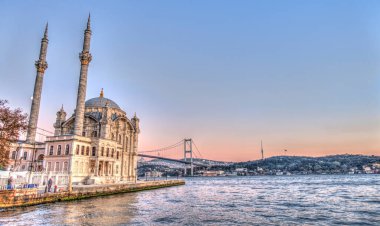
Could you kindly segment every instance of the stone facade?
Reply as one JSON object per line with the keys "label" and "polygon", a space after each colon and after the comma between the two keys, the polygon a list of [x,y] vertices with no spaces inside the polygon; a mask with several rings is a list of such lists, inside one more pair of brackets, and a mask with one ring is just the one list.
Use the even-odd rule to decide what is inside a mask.
{"label": "stone facade", "polygon": [[55,131],[55,136],[47,137],[46,143],[47,151],[45,157],[47,170],[60,171],[70,169],[72,174],[73,182],[83,182],[90,178],[94,178],[97,183],[115,182],[121,180],[131,181],[136,179],[137,157],[137,151],[139,128],[139,119],[135,116],[129,119],[124,111],[115,103],[111,100],[104,97],[102,91],[99,97],[88,100],[85,105],[84,122],[82,125],[82,136],[75,135],[75,126],[76,116],[74,115],[67,119],[65,118],[66,114],[62,107],[57,113],[57,119],[54,125]]}
{"label": "stone facade", "polygon": [[[83,50],[80,55],[81,66],[77,97],[76,112],[68,118],[63,106],[58,112],[54,126],[54,136],[46,137],[45,143],[35,143],[35,136],[37,123],[35,117],[31,114],[27,137],[31,138],[13,145],[13,149],[10,154],[12,160],[9,169],[16,171],[22,171],[26,170],[68,173],[73,184],[84,183],[113,183],[119,181],[136,181],[138,136],[140,131],[139,126],[139,120],[136,115],[130,118],[114,101],[104,97],[103,89],[98,97],[90,99],[85,102],[87,83],[87,75],[89,63],[92,57],[89,52],[91,33],[89,17],[84,35]],[[39,91],[35,89],[34,96],[41,96],[42,81],[40,85],[38,82]],[[46,49],[41,47],[42,55],[46,56]],[[24,152],[26,152],[27,158],[23,161]],[[37,108],[37,119],[39,108],[39,102]],[[29,132],[34,133],[34,138]]]}
{"label": "stone facade", "polygon": [[24,141],[20,141],[17,143],[13,143],[11,148],[10,155],[10,161],[8,166],[8,170],[15,171],[44,171],[44,161],[43,163],[46,148],[45,143],[39,142],[29,143]]}

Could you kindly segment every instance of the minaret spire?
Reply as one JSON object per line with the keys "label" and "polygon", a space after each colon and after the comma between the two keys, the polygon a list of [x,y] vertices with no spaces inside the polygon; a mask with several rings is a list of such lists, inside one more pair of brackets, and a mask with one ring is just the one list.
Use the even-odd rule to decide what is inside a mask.
{"label": "minaret spire", "polygon": [[261,139],[261,149],[262,161],[264,158],[264,153],[262,141]]}
{"label": "minaret spire", "polygon": [[47,39],[48,37],[48,23],[47,21],[45,28],[44,37],[42,38]]}
{"label": "minaret spire", "polygon": [[82,136],[84,116],[85,104],[87,82],[88,66],[92,59],[92,57],[89,51],[90,49],[91,34],[92,34],[90,26],[90,15],[89,15],[87,23],[87,27],[85,31],[84,32],[84,36],[83,49],[79,56],[81,63],[80,75],[78,88],[77,99],[75,114],[74,134]]}
{"label": "minaret spire", "polygon": [[90,23],[90,17],[91,19],[90,14],[89,12],[89,14],[87,24],[87,30],[91,30]]}
{"label": "minaret spire", "polygon": [[44,73],[48,66],[46,59],[48,43],[48,24],[46,24],[44,35],[41,41],[41,46],[40,50],[39,59],[35,62],[36,72],[37,70],[36,76],[33,95],[32,103],[29,118],[26,140],[27,143],[35,143],[36,132],[38,120],[40,106],[42,90]]}

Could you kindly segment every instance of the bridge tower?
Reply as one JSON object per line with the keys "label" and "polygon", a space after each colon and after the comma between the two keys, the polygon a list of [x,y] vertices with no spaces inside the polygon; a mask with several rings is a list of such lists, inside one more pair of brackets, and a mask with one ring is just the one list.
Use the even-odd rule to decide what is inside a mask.
{"label": "bridge tower", "polygon": [[[184,161],[187,161],[187,158],[190,158],[190,166],[191,172],[190,170],[190,175],[193,176],[193,160],[192,143],[192,139],[186,139],[185,137],[184,142]],[[184,174],[185,177],[187,174],[187,167],[185,163]]]}

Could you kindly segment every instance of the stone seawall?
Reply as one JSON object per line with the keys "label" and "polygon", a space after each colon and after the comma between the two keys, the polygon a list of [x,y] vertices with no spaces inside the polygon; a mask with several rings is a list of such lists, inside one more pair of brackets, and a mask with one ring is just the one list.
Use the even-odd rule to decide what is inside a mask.
{"label": "stone seawall", "polygon": [[93,197],[109,195],[121,193],[133,192],[168,187],[173,186],[184,185],[186,181],[182,180],[168,180],[166,181],[153,181],[123,184],[96,185],[80,186],[73,187],[73,192],[48,193],[44,194],[37,194],[37,189],[24,189],[6,190],[0,191],[0,208],[6,208],[26,206],[34,205],[53,202],[75,200]]}

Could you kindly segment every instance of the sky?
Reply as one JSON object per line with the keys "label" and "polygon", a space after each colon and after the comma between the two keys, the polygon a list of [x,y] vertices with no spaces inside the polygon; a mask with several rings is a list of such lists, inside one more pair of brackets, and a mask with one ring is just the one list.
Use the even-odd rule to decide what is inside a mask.
{"label": "sky", "polygon": [[[93,57],[89,69],[87,99],[98,96],[103,87],[105,97],[112,99],[131,117],[136,112],[140,119],[141,133],[139,139],[139,150],[143,151],[167,146],[185,138],[193,138],[204,158],[227,161],[246,161],[261,158],[259,141],[263,140],[265,157],[283,155],[317,156],[339,154],[357,154],[380,155],[380,1],[324,0],[247,0],[137,1],[22,1],[0,0],[0,99],[7,99],[12,107],[19,107],[29,114],[36,71],[33,63],[38,59],[40,44],[46,22],[49,22],[49,44],[47,56],[48,68],[45,73],[38,126],[52,132],[57,110],[63,105],[69,116],[75,109],[80,67],[78,55],[81,50],[88,13],[90,12],[92,29],[91,52]],[[166,157],[182,157],[181,148],[170,153]]]}

